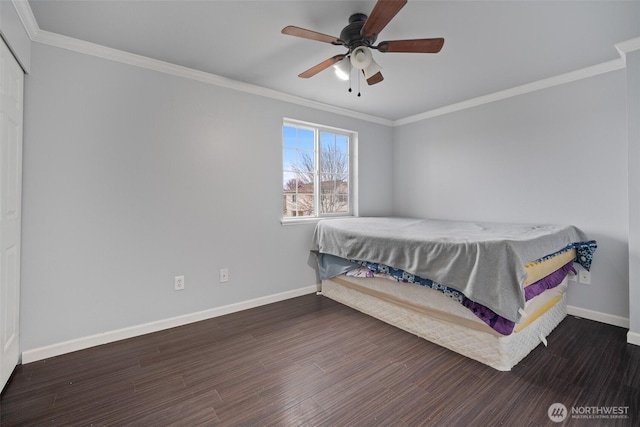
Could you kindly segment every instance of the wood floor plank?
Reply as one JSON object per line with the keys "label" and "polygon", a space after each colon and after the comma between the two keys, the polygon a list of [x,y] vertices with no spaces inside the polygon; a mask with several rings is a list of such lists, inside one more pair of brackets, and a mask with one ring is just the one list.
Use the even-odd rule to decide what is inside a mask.
{"label": "wood floor plank", "polygon": [[[539,346],[509,373],[498,371],[433,344],[321,296],[309,295],[16,367],[17,369],[0,397],[0,425],[5,426],[74,425],[233,426],[382,426],[463,425],[467,426],[510,425],[539,427],[553,425],[546,412],[552,403],[561,402],[567,407],[628,407],[628,418],[589,420],[589,426],[631,426],[640,424],[640,347],[627,344],[625,329],[568,316],[548,338],[549,347]],[[585,420],[569,419],[562,425],[581,426]]]}

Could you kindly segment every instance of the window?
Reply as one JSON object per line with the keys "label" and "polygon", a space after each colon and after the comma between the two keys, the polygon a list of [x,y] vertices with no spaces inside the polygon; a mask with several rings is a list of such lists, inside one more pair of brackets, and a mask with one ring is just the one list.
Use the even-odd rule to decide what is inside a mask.
{"label": "window", "polygon": [[301,122],[285,120],[283,128],[283,218],[291,220],[301,217],[312,218],[334,216],[346,216],[353,214],[353,185],[352,174],[353,150],[355,133]]}

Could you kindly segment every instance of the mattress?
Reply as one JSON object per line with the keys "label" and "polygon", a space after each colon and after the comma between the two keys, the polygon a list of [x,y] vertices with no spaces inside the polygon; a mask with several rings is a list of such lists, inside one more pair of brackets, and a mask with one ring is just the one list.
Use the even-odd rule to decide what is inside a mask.
{"label": "mattress", "polygon": [[435,290],[415,284],[395,282],[382,278],[359,278],[342,275],[322,281],[322,295],[418,336],[501,371],[508,371],[542,342],[546,342],[546,336],[566,317],[566,278],[558,287],[544,291],[526,304],[522,317],[511,335],[501,335],[489,327],[458,302]]}
{"label": "mattress", "polygon": [[[398,282],[417,284],[438,291],[455,300],[461,304],[493,329],[504,335],[510,335],[516,328],[516,323],[500,316],[485,306],[469,299],[465,295],[454,289],[444,286],[433,281],[409,274],[401,270],[394,269],[380,264],[364,262],[361,266],[348,271],[344,274],[350,277],[364,278],[379,277]],[[534,264],[535,270],[530,272],[533,278],[543,277],[532,283],[528,283],[524,289],[525,299],[525,305],[519,310],[519,314],[525,313],[526,307],[531,305],[530,301],[545,291],[559,285],[570,271],[574,272],[573,263],[569,257],[576,252],[572,250],[558,253]],[[560,268],[554,270],[558,265],[566,261]],[[436,301],[439,299],[434,296]]]}
{"label": "mattress", "polygon": [[552,272],[557,270],[567,263],[577,259],[577,254],[575,248],[570,249],[562,252],[559,252],[539,261],[532,262],[525,264],[525,270],[527,273],[527,277],[522,287],[527,287],[543,278],[547,276]]}
{"label": "mattress", "polygon": [[[317,253],[320,279],[327,279],[349,270],[337,271],[341,268],[351,268],[346,263],[350,261],[376,263],[436,282],[440,285],[457,290],[476,303],[483,305],[494,313],[512,322],[518,322],[525,305],[524,289],[529,279],[535,281],[538,264],[557,253],[574,249],[581,254],[575,259],[588,271],[596,243],[575,226],[511,224],[451,221],[408,218],[347,218],[320,221],[317,225],[312,240],[311,251]],[[525,268],[530,263],[531,269]]]}

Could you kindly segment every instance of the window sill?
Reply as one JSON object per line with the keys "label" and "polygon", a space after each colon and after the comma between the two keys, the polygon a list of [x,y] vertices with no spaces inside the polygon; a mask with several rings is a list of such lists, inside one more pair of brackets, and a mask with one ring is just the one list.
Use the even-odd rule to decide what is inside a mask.
{"label": "window sill", "polygon": [[355,216],[351,215],[346,215],[344,216],[340,216],[318,217],[302,218],[298,217],[287,218],[287,219],[281,218],[280,222],[282,226],[298,225],[311,224],[315,224],[321,220],[326,220],[342,218],[351,218]]}

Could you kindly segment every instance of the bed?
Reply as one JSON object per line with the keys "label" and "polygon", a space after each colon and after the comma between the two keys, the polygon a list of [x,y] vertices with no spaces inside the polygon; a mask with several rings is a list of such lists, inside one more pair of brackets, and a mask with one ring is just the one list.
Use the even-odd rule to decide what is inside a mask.
{"label": "bed", "polygon": [[575,226],[506,224],[386,217],[323,219],[316,226],[311,245],[312,252],[316,254],[323,295],[428,340],[499,370],[508,371],[541,343],[566,315],[567,275],[575,271],[573,266],[576,262],[589,271],[597,243]]}

